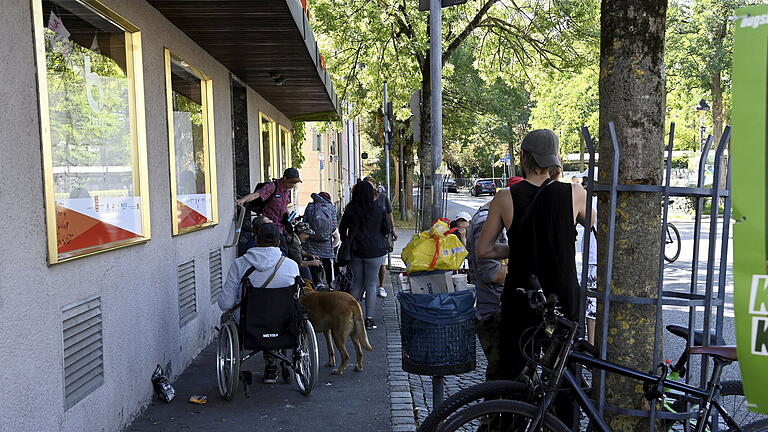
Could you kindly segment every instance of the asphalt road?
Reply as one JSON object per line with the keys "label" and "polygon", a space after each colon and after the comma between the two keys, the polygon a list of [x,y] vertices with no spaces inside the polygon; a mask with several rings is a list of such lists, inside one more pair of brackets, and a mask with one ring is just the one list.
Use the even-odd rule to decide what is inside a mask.
{"label": "asphalt road", "polygon": [[[664,276],[664,291],[689,292],[691,287],[693,250],[694,224],[692,218],[687,220],[674,219],[670,221],[680,229],[682,248],[680,256],[676,262],[665,265]],[[731,240],[729,235],[729,241],[725,289],[725,304],[722,336],[728,344],[735,344],[735,336],[733,302],[732,254]],[[485,203],[494,198],[490,196],[473,197],[466,193],[449,193],[448,201],[447,216],[452,219],[458,212],[465,211],[472,214]],[[697,292],[703,294],[706,280],[706,264],[708,257],[709,233],[710,233],[708,217],[702,224],[699,257]],[[675,306],[664,306],[663,325],[675,324],[687,327],[689,316],[687,307]],[[663,344],[664,348],[664,359],[671,359],[674,363],[685,348],[685,341],[665,331]],[[718,219],[715,249],[715,267],[719,266],[718,258],[721,250],[720,235],[722,231],[722,219]],[[725,368],[723,380],[740,379],[739,367],[735,364]],[[698,383],[699,371],[699,359],[693,359],[691,365],[692,369],[689,376],[694,378],[693,383]],[[703,328],[703,307],[698,307],[694,319],[696,328]],[[714,289],[717,294],[719,273],[716,267],[713,274]],[[715,324],[714,307],[711,325],[714,330]],[[581,256],[577,256],[577,268],[580,269]],[[582,241],[580,231],[577,245]]]}

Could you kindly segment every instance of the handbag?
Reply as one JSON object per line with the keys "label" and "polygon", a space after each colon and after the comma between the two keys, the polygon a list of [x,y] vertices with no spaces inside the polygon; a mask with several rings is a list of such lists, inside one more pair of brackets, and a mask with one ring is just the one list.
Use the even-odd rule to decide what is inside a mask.
{"label": "handbag", "polygon": [[352,244],[357,234],[359,227],[359,223],[358,223],[352,233],[350,237],[343,241],[339,247],[336,260],[339,266],[342,267],[348,265],[352,258]]}

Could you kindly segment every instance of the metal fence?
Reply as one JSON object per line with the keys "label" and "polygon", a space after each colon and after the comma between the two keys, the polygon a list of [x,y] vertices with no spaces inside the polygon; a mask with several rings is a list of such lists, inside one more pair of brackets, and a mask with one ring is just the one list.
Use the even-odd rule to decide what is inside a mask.
{"label": "metal fence", "polygon": [[[591,181],[587,183],[588,198],[586,220],[591,220],[594,194],[608,194],[607,240],[605,258],[605,267],[598,277],[602,290],[588,290],[587,277],[582,277],[581,322],[585,320],[584,306],[587,297],[597,298],[602,304],[597,319],[607,324],[612,306],[616,302],[632,304],[656,304],[655,336],[653,363],[647,366],[647,370],[655,370],[660,361],[663,336],[663,307],[667,305],[688,308],[688,330],[693,330],[698,315],[702,313],[703,329],[705,335],[712,331],[720,338],[723,332],[726,286],[726,273],[731,211],[730,178],[730,163],[723,164],[723,156],[728,145],[731,133],[730,126],[726,127],[715,150],[714,171],[711,187],[705,187],[706,171],[705,162],[712,146],[712,135],[707,140],[701,158],[696,186],[690,187],[671,186],[672,174],[672,154],[675,126],[673,122],[670,127],[663,185],[618,184],[620,149],[614,124],[609,122],[609,132],[612,150],[609,183],[596,183]],[[646,193],[662,193],[662,223],[660,228],[659,273],[659,284],[655,298],[636,297],[613,294],[611,288],[612,274],[614,263],[614,246],[616,229],[617,197],[619,192]],[[689,292],[664,291],[664,258],[665,238],[668,222],[670,197],[691,197],[695,202],[694,231],[690,287]],[[657,417],[663,417],[663,413],[658,413],[655,404],[651,404],[649,411],[630,410],[606,404],[605,371],[600,371],[594,395],[601,415],[607,410],[618,414],[650,418],[650,432],[654,431]],[[595,170],[595,144],[585,126],[582,131],[589,153],[588,178],[593,179]],[[706,261],[702,263],[700,255],[702,219],[709,216],[709,230]],[[598,349],[602,358],[607,358],[609,326],[604,325],[601,329]],[[708,199],[717,204],[724,198],[724,214],[719,228],[717,205],[712,205],[713,210],[704,215],[704,201]],[[707,381],[709,358],[702,355],[700,367],[700,384]],[[590,236],[586,235],[583,242],[583,256],[589,256]],[[588,275],[589,259],[582,262],[582,275]],[[700,270],[706,273],[705,283],[701,287],[698,282]],[[726,167],[725,185],[721,184],[721,169]],[[686,347],[691,347],[693,342],[693,331],[691,331]],[[717,248],[718,233],[721,243],[719,254]],[[710,340],[705,337],[704,344],[709,346]],[[690,375],[686,375],[686,382],[690,382]]]}

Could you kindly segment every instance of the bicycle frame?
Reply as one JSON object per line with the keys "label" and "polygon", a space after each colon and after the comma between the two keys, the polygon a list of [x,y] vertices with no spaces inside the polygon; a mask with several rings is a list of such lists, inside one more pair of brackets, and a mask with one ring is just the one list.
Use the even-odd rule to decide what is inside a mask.
{"label": "bicycle frame", "polygon": [[[604,360],[566,348],[568,363],[583,365],[590,368],[603,370],[610,373],[616,374],[649,384],[656,384],[660,382],[664,387],[680,391],[687,395],[702,398],[704,402],[702,408],[697,416],[696,432],[704,432],[709,417],[714,407],[731,429],[742,431],[727,411],[723,409],[715,398],[717,393],[719,380],[723,365],[716,365],[707,389],[703,390],[689,385],[650,374],[641,372]],[[559,392],[550,390],[558,388],[564,379],[567,386],[573,393],[578,404],[590,420],[595,430],[602,432],[612,432],[612,431],[586,393],[582,388],[579,381],[570,370],[557,368],[560,373],[550,388],[540,406],[539,412],[529,426],[528,431],[535,431],[539,430],[543,416]],[[571,344],[563,344],[569,347]]]}

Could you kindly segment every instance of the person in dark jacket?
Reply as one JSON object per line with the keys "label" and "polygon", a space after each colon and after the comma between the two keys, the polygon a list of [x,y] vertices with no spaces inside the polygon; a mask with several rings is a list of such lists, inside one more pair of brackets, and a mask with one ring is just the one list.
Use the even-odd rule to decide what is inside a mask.
{"label": "person in dark jacket", "polygon": [[373,313],[376,303],[378,283],[378,274],[381,263],[382,257],[387,254],[388,248],[384,237],[390,233],[390,227],[386,217],[385,210],[374,202],[374,190],[370,183],[362,181],[357,183],[353,190],[351,202],[346,208],[341,220],[339,228],[342,242],[351,241],[351,252],[352,258],[349,264],[353,274],[353,278],[350,294],[359,300],[361,295],[365,290],[365,320],[366,328],[371,330],[377,327],[373,319]]}

